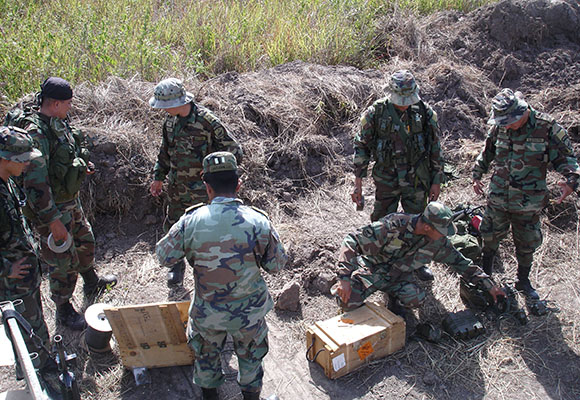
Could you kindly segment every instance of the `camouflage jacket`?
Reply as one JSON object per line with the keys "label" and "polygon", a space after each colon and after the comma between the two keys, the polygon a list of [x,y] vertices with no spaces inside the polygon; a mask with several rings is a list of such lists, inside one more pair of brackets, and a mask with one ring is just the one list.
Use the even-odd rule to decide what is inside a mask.
{"label": "camouflage jacket", "polygon": [[[33,291],[40,286],[40,273],[37,259],[38,247],[28,226],[20,211],[20,200],[25,201],[24,194],[10,178],[6,183],[0,177],[0,299],[13,299]],[[32,265],[29,274],[23,279],[11,279],[6,277],[11,273],[12,264],[23,258],[26,258],[24,264]]]}
{"label": "camouflage jacket", "polygon": [[525,126],[516,131],[494,126],[489,131],[486,139],[484,148],[477,158],[473,170],[473,179],[480,180],[488,170],[493,160],[495,163],[489,191],[488,204],[509,212],[526,213],[535,213],[540,211],[547,205],[548,195],[546,180],[547,168],[550,162],[557,171],[564,175],[568,183],[573,189],[577,188],[580,169],[576,159],[566,131],[550,116],[536,111],[530,108],[529,118]]}
{"label": "camouflage jacket", "polygon": [[89,151],[82,146],[83,136],[81,132],[71,127],[66,120],[48,117],[40,113],[34,113],[26,127],[36,146],[42,153],[42,157],[32,160],[23,177],[23,182],[28,199],[27,207],[31,212],[35,223],[48,224],[62,216],[56,204],[64,203],[77,198],[81,183],[86,175],[89,158]]}
{"label": "camouflage jacket", "polygon": [[432,184],[438,184],[442,182],[443,172],[437,115],[432,109],[421,101],[409,107],[406,112],[398,112],[386,97],[377,101],[365,111],[361,118],[361,130],[354,138],[354,164],[356,177],[366,177],[369,163],[372,157],[375,161],[375,169],[380,168],[383,172],[391,175],[394,180],[399,176],[404,175],[408,183],[416,185],[418,178],[427,188]]}
{"label": "camouflage jacket", "polygon": [[242,150],[240,146],[215,115],[207,109],[192,102],[192,108],[188,117],[168,116],[165,121],[163,127],[162,143],[154,169],[154,180],[163,181],[169,173],[169,183],[184,183],[190,185],[201,185],[202,162],[205,156],[216,151],[228,151],[234,154],[239,164],[242,157]]}
{"label": "camouflage jacket", "polygon": [[195,283],[195,298],[190,307],[190,318],[194,318],[197,325],[207,329],[226,330],[235,330],[255,324],[274,306],[264,280],[261,275],[260,267],[269,272],[281,270],[287,262],[287,257],[277,233],[266,216],[252,208],[242,204],[241,200],[216,196],[209,206],[192,206],[156,245],[156,253],[161,265],[170,266],[185,257],[193,267]]}
{"label": "camouflage jacket", "polygon": [[446,264],[451,267],[468,280],[474,283],[481,281],[487,288],[491,288],[492,284],[486,274],[452,246],[447,237],[434,241],[430,240],[427,236],[415,234],[414,230],[419,216],[414,214],[392,213],[375,222],[360,229],[355,233],[348,234],[344,241],[340,250],[338,266],[338,278],[348,280],[352,273],[361,268],[366,268],[374,274],[384,274],[395,280],[402,274],[411,272],[434,261]]}

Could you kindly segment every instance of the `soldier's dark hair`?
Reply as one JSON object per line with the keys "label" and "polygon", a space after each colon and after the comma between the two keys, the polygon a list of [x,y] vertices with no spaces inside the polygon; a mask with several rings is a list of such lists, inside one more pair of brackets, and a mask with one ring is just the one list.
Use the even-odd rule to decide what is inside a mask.
{"label": "soldier's dark hair", "polygon": [[210,185],[217,195],[230,195],[235,193],[237,187],[238,181],[238,175],[237,171],[222,171],[224,172],[204,173],[203,176],[203,181]]}

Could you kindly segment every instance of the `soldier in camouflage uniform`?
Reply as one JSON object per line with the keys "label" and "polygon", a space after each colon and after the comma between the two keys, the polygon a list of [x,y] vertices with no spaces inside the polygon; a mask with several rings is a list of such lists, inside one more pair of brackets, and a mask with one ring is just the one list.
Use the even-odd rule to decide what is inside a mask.
{"label": "soldier in camouflage uniform", "polygon": [[[118,279],[113,275],[98,277],[93,266],[95,241],[91,226],[85,217],[79,198],[79,191],[84,176],[94,173],[94,165],[89,160],[89,151],[82,146],[83,136],[80,131],[70,126],[67,120],[67,114],[71,107],[73,93],[70,84],[64,79],[52,77],[43,82],[39,95],[40,109],[26,118],[26,129],[43,156],[33,160],[24,176],[24,186],[29,201],[25,211],[41,237],[41,258],[49,267],[51,297],[57,306],[56,317],[58,322],[74,330],[82,330],[86,325],[84,317],[75,310],[70,302],[79,273],[83,276],[85,293],[88,297],[107,287],[115,285]],[[63,252],[52,251],[47,241],[51,235],[55,243],[63,242],[72,236],[72,245]]]}
{"label": "soldier in camouflage uniform", "polygon": [[[21,212],[21,207],[27,200],[21,188],[10,177],[18,177],[29,164],[32,159],[40,157],[42,153],[33,147],[32,141],[23,130],[13,127],[0,127],[0,302],[9,301],[13,302],[19,299],[23,301],[22,307],[16,308],[30,324],[34,332],[42,341],[45,347],[49,345],[49,334],[44,319],[40,293],[41,271],[37,256],[38,247]],[[40,359],[40,368],[45,367],[48,359],[46,352],[40,351],[29,335],[22,331],[29,352],[38,352]]]}
{"label": "soldier in camouflage uniform", "polygon": [[[160,82],[155,88],[154,95],[149,102],[152,107],[158,109],[164,109],[168,114],[163,126],[162,143],[154,169],[154,180],[151,185],[150,192],[155,198],[161,194],[163,182],[169,174],[168,195],[169,199],[167,212],[164,228],[165,232],[182,216],[186,208],[200,202],[207,202],[206,190],[201,179],[202,161],[205,156],[214,151],[228,151],[234,154],[240,163],[242,155],[241,148],[234,138],[211,111],[193,101],[193,95],[186,91],[181,81],[173,77]],[[184,262],[179,262],[168,272],[168,286],[181,284],[185,266]]]}
{"label": "soldier in camouflage uniform", "polygon": [[495,298],[504,294],[489,278],[482,270],[465,257],[452,246],[447,237],[456,233],[452,220],[453,212],[440,202],[430,202],[421,214],[393,213],[350,234],[345,238],[339,254],[338,271],[339,280],[332,290],[338,297],[342,309],[347,311],[363,305],[365,299],[377,290],[389,293],[389,309],[403,316],[406,308],[418,308],[425,300],[425,293],[415,281],[413,271],[433,260],[451,266],[467,280],[473,283],[482,285]]}
{"label": "soldier in camouflage uniform", "polygon": [[478,157],[473,168],[473,188],[476,194],[483,195],[482,175],[488,171],[491,163],[495,162],[494,170],[489,189],[487,206],[481,226],[481,231],[484,242],[482,257],[483,268],[488,274],[492,273],[493,261],[501,240],[506,237],[511,224],[518,265],[516,288],[533,300],[538,300],[539,296],[530,283],[529,276],[532,265],[534,252],[542,242],[542,236],[540,228],[540,212],[547,204],[546,172],[549,163],[567,179],[558,183],[562,192],[556,203],[560,203],[577,188],[580,170],[566,131],[551,117],[532,108],[518,95],[510,89],[504,89],[492,100],[492,112],[488,124],[492,125],[488,133],[483,150]]}
{"label": "soldier in camouflage uniform", "polygon": [[[375,162],[372,173],[376,188],[374,209],[370,221],[375,221],[388,214],[396,212],[400,201],[406,213],[421,213],[427,204],[427,200],[432,201],[438,200],[443,174],[437,114],[419,98],[419,89],[411,72],[403,69],[392,74],[389,85],[390,95],[377,101],[361,116],[361,131],[355,136],[354,145],[355,187],[352,198],[355,203],[362,204],[362,179],[367,176],[368,165],[372,158]],[[422,267],[417,272],[421,280],[433,280],[433,275],[427,267]]]}
{"label": "soldier in camouflage uniform", "polygon": [[195,351],[194,382],[203,388],[204,399],[217,399],[217,389],[224,381],[220,357],[228,333],[232,336],[239,365],[238,381],[245,399],[259,399],[263,378],[262,360],[268,352],[267,327],[264,317],[274,304],[260,272],[260,268],[270,272],[281,270],[288,260],[277,233],[263,211],[243,205],[235,194],[239,187],[236,159],[233,154],[226,152],[214,152],[203,159],[203,178],[211,204],[192,206],[157,244],[156,252],[161,265],[170,267],[185,257],[193,268],[195,283],[195,297],[190,307],[187,332],[189,345]]}

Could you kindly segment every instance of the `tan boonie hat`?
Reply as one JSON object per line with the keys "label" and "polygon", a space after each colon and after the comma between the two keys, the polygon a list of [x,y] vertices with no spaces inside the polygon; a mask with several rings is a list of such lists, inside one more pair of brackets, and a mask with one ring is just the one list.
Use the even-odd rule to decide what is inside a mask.
{"label": "tan boonie hat", "polygon": [[393,104],[401,106],[409,106],[418,103],[421,99],[419,95],[419,88],[412,73],[407,70],[399,70],[391,75],[388,89],[390,92],[389,99]]}
{"label": "tan boonie hat", "polygon": [[203,161],[203,173],[213,173],[231,171],[237,171],[237,162],[235,156],[229,152],[222,151],[212,153],[206,156]]}
{"label": "tan boonie hat", "polygon": [[492,100],[492,107],[490,119],[487,122],[487,124],[500,126],[502,127],[513,124],[522,118],[528,108],[528,104],[521,98],[521,94],[519,92],[515,93],[510,89],[505,88],[501,90]]}
{"label": "tan boonie hat", "polygon": [[42,153],[37,149],[33,147],[33,142],[27,132],[17,127],[10,126],[8,127],[0,127],[0,158],[15,162],[22,163],[27,162],[42,156]]}
{"label": "tan boonie hat", "polygon": [[164,109],[178,107],[186,104],[192,101],[194,97],[192,93],[186,91],[181,80],[174,78],[168,78],[158,83],[154,90],[154,96],[150,98],[149,103],[151,107],[158,109]]}
{"label": "tan boonie hat", "polygon": [[456,232],[456,228],[453,222],[454,215],[450,208],[449,208],[442,203],[435,201],[429,203],[426,207],[422,215],[423,221],[434,227],[439,232],[445,236],[453,236]]}

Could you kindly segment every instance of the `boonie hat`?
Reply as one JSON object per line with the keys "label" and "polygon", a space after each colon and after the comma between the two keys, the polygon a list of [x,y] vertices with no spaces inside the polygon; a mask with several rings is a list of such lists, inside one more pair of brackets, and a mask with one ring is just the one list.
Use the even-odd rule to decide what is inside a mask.
{"label": "boonie hat", "polygon": [[192,93],[186,91],[182,81],[176,78],[170,78],[163,80],[157,84],[154,90],[154,96],[150,98],[149,103],[151,107],[158,109],[162,109],[178,107],[186,104],[192,101],[194,97]]}
{"label": "boonie hat", "polygon": [[203,173],[213,173],[231,171],[237,171],[237,162],[235,156],[229,152],[222,151],[220,152],[215,152],[208,155],[203,159]]}
{"label": "boonie hat", "polygon": [[455,226],[453,223],[453,213],[450,208],[439,202],[433,201],[427,205],[422,215],[423,221],[434,227],[437,231],[445,236],[453,236],[457,231]]}
{"label": "boonie hat", "polygon": [[501,126],[505,126],[513,124],[522,118],[528,108],[528,104],[518,95],[520,93],[515,93],[510,89],[506,88],[501,90],[492,100],[492,107],[490,119],[487,122],[487,124]]}
{"label": "boonie hat", "polygon": [[389,99],[393,104],[401,106],[407,106],[415,104],[421,100],[419,93],[419,88],[412,73],[407,70],[399,70],[391,75],[388,89],[390,92]]}
{"label": "boonie hat", "polygon": [[0,158],[15,162],[23,163],[42,156],[42,153],[37,149],[33,147],[33,141],[25,131],[16,127],[11,126],[7,127],[0,127]]}

